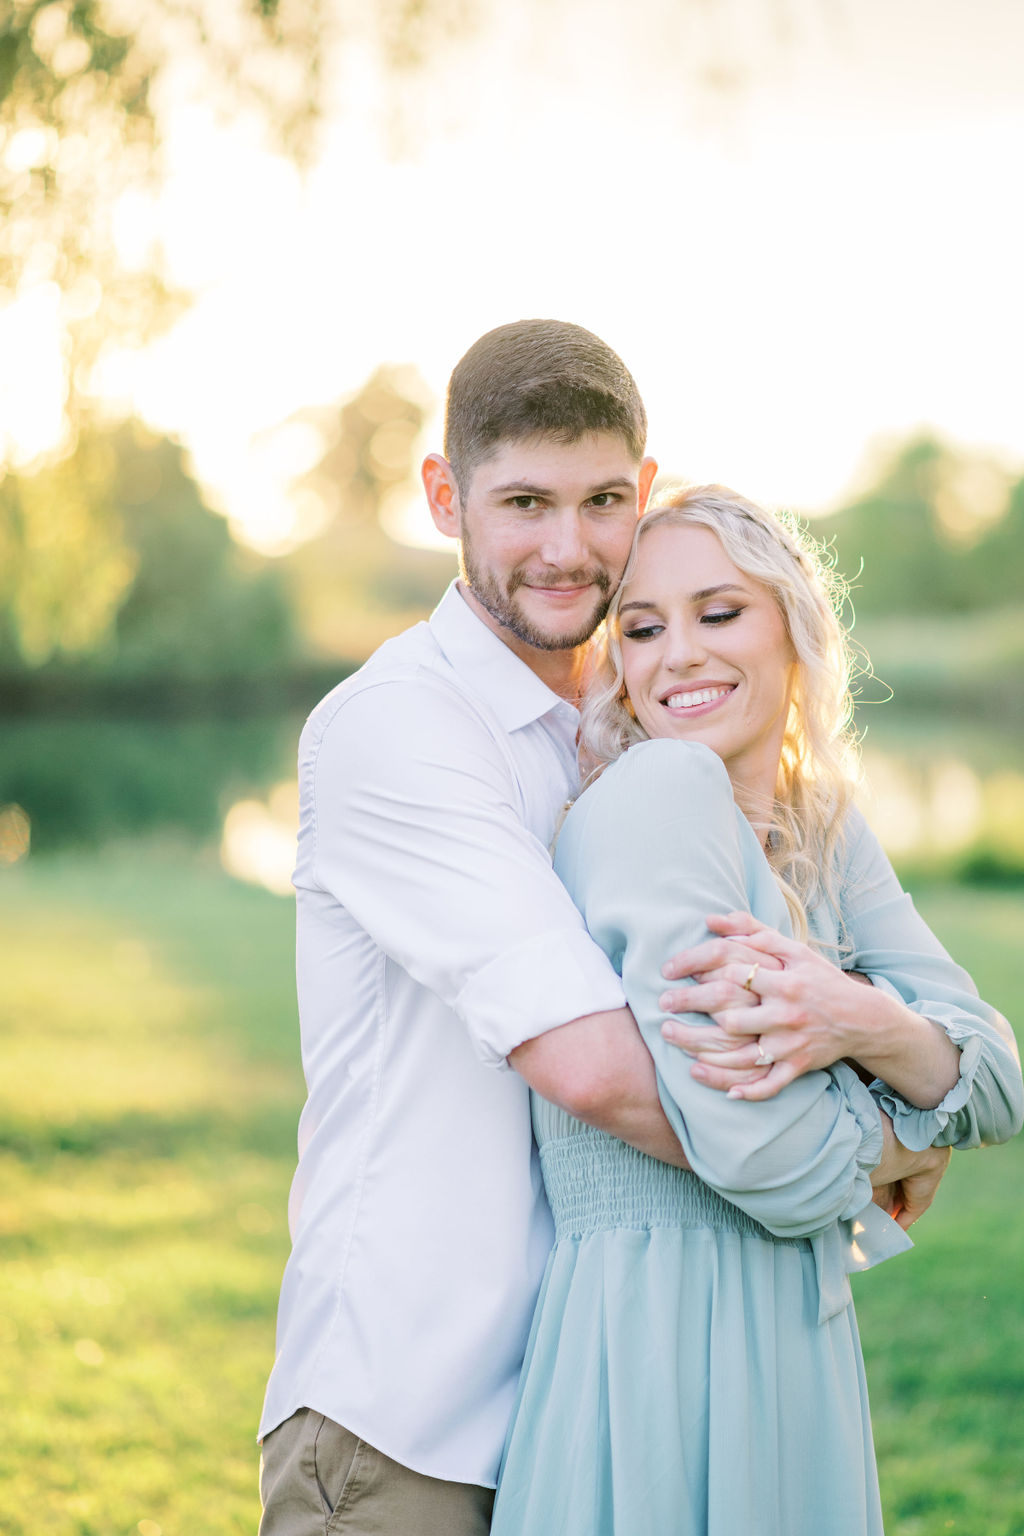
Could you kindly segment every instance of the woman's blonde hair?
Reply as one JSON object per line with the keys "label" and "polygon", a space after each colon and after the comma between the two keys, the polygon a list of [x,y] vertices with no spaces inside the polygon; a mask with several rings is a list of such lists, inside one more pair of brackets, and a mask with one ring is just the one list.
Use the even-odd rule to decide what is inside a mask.
{"label": "woman's blonde hair", "polygon": [[[824,896],[839,917],[837,865],[842,843],[844,815],[852,796],[858,760],[850,685],[855,668],[848,636],[839,616],[848,591],[844,582],[826,561],[822,550],[791,516],[771,514],[721,485],[704,485],[663,491],[639,523],[624,576],[597,645],[595,668],[582,705],[582,741],[599,765],[612,761],[647,735],[635,718],[625,691],[618,612],[622,592],[635,569],[640,542],[657,527],[699,527],[713,531],[733,565],[771,590],[785,624],[797,662],[770,822],[754,821],[766,839],[767,854],[789,906],[798,937],[807,937],[807,910]],[[737,803],[754,818],[741,784],[734,784]]]}

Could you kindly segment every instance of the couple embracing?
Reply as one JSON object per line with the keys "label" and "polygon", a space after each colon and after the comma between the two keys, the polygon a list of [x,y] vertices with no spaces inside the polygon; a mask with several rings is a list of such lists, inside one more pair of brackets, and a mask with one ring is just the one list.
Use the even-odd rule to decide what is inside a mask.
{"label": "couple embracing", "polygon": [[460,575],[429,620],[386,644],[312,713],[301,740],[296,966],[306,1084],[275,1360],[262,1419],[264,1536],[817,1536],[877,1536],[881,1520],[862,1361],[847,1275],[910,1246],[904,1230],[931,1201],[951,1148],[1005,1139],[1020,1128],[1023,1090],[1011,1033],[921,921],[850,798],[848,655],[824,568],[801,531],[719,486],[648,497],[656,466],[645,454],[646,416],[632,376],[605,343],[573,324],[529,320],[490,331],[460,361],[449,384],[443,456],[429,455],[422,473],[434,524],[461,544]]}

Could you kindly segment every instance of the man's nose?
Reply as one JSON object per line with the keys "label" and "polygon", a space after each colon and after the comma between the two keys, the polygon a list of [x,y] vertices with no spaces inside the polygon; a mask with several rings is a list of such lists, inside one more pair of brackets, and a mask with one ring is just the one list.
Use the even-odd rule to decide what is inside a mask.
{"label": "man's nose", "polygon": [[561,511],[553,514],[546,520],[540,553],[546,565],[568,572],[578,571],[586,567],[588,560],[588,550],[581,518],[575,511]]}

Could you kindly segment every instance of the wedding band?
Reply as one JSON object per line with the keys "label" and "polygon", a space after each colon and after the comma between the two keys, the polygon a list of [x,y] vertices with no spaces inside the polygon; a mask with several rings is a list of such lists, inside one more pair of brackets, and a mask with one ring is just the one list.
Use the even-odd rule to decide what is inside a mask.
{"label": "wedding band", "polygon": [[774,1059],[771,1054],[767,1052],[759,1039],[758,1041],[759,1053],[755,1061],[754,1066],[761,1067],[771,1065]]}
{"label": "wedding band", "polygon": [[757,972],[760,968],[759,963],[755,963],[749,971],[745,980],[742,984],[742,988],[748,992],[753,991],[753,982]]}

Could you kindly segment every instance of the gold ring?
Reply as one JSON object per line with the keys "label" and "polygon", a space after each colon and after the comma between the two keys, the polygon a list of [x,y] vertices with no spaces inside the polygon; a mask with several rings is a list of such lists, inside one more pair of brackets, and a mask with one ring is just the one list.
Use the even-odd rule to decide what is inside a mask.
{"label": "gold ring", "polygon": [[753,982],[757,972],[760,968],[760,963],[755,963],[749,971],[745,980],[742,985],[743,989],[749,992],[753,992]]}

